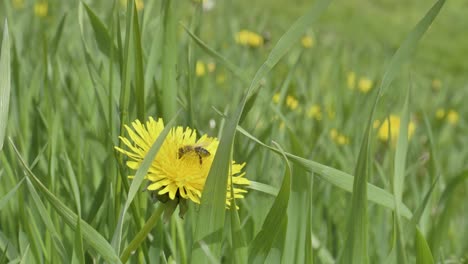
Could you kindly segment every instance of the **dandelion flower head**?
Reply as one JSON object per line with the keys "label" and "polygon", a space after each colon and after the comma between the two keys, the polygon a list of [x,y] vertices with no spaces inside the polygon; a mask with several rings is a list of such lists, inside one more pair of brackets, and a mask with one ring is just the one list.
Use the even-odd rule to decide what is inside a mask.
{"label": "dandelion flower head", "polygon": [[246,30],[241,30],[236,34],[235,39],[238,44],[243,46],[258,47],[262,46],[264,44],[264,40],[262,36],[254,32]]}
{"label": "dandelion flower head", "polygon": [[[215,155],[219,142],[216,138],[209,137],[205,134],[197,140],[196,130],[189,128],[184,128],[179,126],[171,129],[151,165],[145,178],[149,181],[147,189],[150,191],[155,191],[159,195],[167,194],[172,201],[177,198],[188,199],[199,204],[203,189]],[[144,158],[159,135],[164,128],[164,124],[162,119],[155,120],[150,117],[148,121],[143,125],[138,119],[132,123],[132,128],[125,126],[130,139],[123,137],[119,137],[128,149],[128,151],[118,147],[115,147],[118,151],[128,156],[127,166],[133,170],[137,170],[141,164]],[[243,198],[247,191],[241,188],[250,184],[249,180],[245,178],[245,172],[241,172],[246,163],[239,164],[232,161],[231,172],[234,189],[234,198]],[[230,206],[232,200],[231,191],[231,177],[228,177],[226,204]],[[195,150],[198,145],[203,152]]]}
{"label": "dandelion flower head", "polygon": [[[400,125],[400,117],[396,115],[390,115],[390,117],[385,119],[381,124],[379,120],[374,123],[374,127],[380,125],[380,127],[378,131],[378,138],[383,141],[388,141],[390,134],[390,139],[392,143],[392,144],[396,144],[396,139],[397,139],[399,135]],[[408,139],[410,139],[414,133],[416,127],[414,123],[415,122],[410,121],[408,125]]]}

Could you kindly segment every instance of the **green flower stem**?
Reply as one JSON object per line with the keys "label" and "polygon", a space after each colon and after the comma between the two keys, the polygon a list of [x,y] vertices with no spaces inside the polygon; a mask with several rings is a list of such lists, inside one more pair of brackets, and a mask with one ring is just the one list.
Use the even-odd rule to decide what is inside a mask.
{"label": "green flower stem", "polygon": [[159,205],[148,220],[147,221],[143,227],[129,244],[125,250],[123,252],[121,256],[121,261],[122,263],[126,263],[132,252],[136,250],[155,226],[160,218],[166,206],[163,204],[159,204]]}

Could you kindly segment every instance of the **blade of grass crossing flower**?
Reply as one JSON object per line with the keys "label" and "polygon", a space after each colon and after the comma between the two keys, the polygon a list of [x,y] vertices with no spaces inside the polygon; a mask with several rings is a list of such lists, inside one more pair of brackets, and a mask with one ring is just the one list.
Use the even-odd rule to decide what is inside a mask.
{"label": "blade of grass crossing flower", "polygon": [[[39,189],[40,193],[46,198],[64,222],[73,229],[76,229],[76,220],[78,216],[58,199],[57,197],[50,192],[30,169],[20,154],[13,142],[10,140],[11,145],[18,159],[26,172],[31,184],[35,188]],[[115,253],[111,245],[105,240],[103,236],[88,224],[81,219],[81,226],[84,239],[89,243],[91,247],[95,249],[103,258],[112,263],[120,263],[119,259]]]}
{"label": "blade of grass crossing flower", "polygon": [[14,195],[18,189],[22,184],[24,180],[24,177],[17,185],[10,190],[7,194],[2,197],[1,196],[0,203],[0,212],[2,209]]}
{"label": "blade of grass crossing flower", "polygon": [[137,193],[143,180],[149,169],[151,165],[166,137],[169,132],[174,125],[176,118],[178,114],[172,119],[164,128],[161,132],[156,140],[153,144],[140,165],[132,181],[127,197],[125,204],[120,213],[119,219],[113,237],[112,241],[112,245],[117,253],[119,254],[120,250],[122,231],[123,224],[124,218],[126,213]]}
{"label": "blade of grass crossing flower", "polygon": [[[347,173],[325,165],[286,152],[286,156],[290,159],[291,162],[296,163],[302,166],[307,170],[314,173],[317,176],[323,180],[328,182],[339,188],[349,192],[353,192],[353,176]],[[386,191],[369,183],[367,184],[368,194],[368,198],[369,200],[392,210],[395,208],[393,195]],[[277,149],[265,144],[246,131],[242,127],[238,127],[238,131],[260,145],[273,151],[278,154],[281,152]],[[401,207],[401,213],[405,218],[410,219],[413,215],[406,205],[402,204]]]}
{"label": "blade of grass crossing flower", "polygon": [[270,54],[267,60],[257,72],[247,91],[245,93],[242,101],[233,115],[227,119],[225,126],[223,128],[219,146],[214,160],[204,187],[197,223],[197,227],[195,231],[194,248],[192,252],[192,260],[195,263],[202,263],[210,260],[209,256],[205,253],[205,244],[208,248],[210,253],[218,259],[220,255],[222,236],[222,229],[224,225],[226,190],[227,178],[232,155],[232,149],[237,126],[249,95],[259,85],[260,81],[271,69],[286,53],[289,47],[293,45],[313,22],[315,22],[328,5],[330,1],[324,0],[319,0],[315,6],[310,11],[300,18],[297,21],[285,34],[280,40]]}
{"label": "blade of grass crossing flower", "polygon": [[143,52],[141,42],[141,36],[139,22],[136,5],[136,2],[133,1],[133,33],[133,47],[135,62],[134,61],[135,67],[135,94],[136,100],[137,116],[140,121],[146,120],[145,111],[145,92],[144,79],[143,56]]}
{"label": "blade of grass crossing flower", "polygon": [[3,33],[2,42],[2,46],[0,50],[0,77],[1,75],[0,84],[0,151],[3,149],[4,142],[8,120],[11,81],[10,80],[11,76],[10,63],[10,44],[8,27],[8,23],[5,18]]}
{"label": "blade of grass crossing flower", "polygon": [[80,217],[78,217],[76,221],[75,239],[74,243],[74,247],[72,260],[72,264],[76,263],[83,264],[85,263],[84,253],[83,246]]}
{"label": "blade of grass crossing flower", "polygon": [[415,237],[416,257],[416,264],[433,264],[434,260],[428,244],[426,240],[421,232],[417,227],[416,229]]}
{"label": "blade of grass crossing flower", "polygon": [[278,144],[274,143],[281,152],[286,165],[282,184],[279,192],[262,225],[261,229],[257,234],[249,246],[249,263],[264,263],[273,244],[280,230],[279,227],[287,214],[287,210],[291,188],[291,169],[287,158],[284,152]]}
{"label": "blade of grass crossing flower", "polygon": [[[82,2],[80,3],[84,6],[91,23],[91,25],[93,29],[94,36],[98,45],[98,47],[106,56],[110,58],[110,52],[111,48],[112,48],[117,51],[117,48],[114,43],[109,32],[109,31],[104,24],[99,18],[86,3]],[[111,47],[111,45],[114,45],[114,47]]]}
{"label": "blade of grass crossing flower", "polygon": [[163,0],[163,42],[162,51],[163,49],[162,58],[162,81],[160,89],[162,99],[161,103],[163,112],[162,115],[165,120],[170,120],[175,115],[177,108],[177,90],[176,74],[177,52],[177,37],[176,16],[175,0]]}
{"label": "blade of grass crossing flower", "polygon": [[[192,261],[195,263],[205,263],[211,260],[211,255],[219,259],[221,252],[221,245],[223,234],[226,200],[227,179],[232,158],[232,150],[234,141],[235,131],[242,109],[240,106],[235,114],[228,118],[227,122],[223,128],[219,145],[205,184],[202,194],[200,208],[198,216],[194,239],[194,247],[192,253]],[[210,255],[206,254],[208,248]]]}
{"label": "blade of grass crossing flower", "polygon": [[410,88],[407,91],[402,113],[402,117],[399,134],[397,141],[394,163],[393,188],[393,192],[395,203],[395,210],[394,221],[396,240],[395,238],[397,262],[402,264],[407,263],[404,247],[404,241],[400,217],[400,206],[402,202],[402,197],[404,181],[406,162],[408,143],[409,108],[409,104]]}

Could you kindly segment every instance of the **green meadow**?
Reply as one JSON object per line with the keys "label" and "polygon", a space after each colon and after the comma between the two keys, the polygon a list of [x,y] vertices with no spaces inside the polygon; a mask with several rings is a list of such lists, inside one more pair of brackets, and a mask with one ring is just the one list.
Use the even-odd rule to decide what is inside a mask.
{"label": "green meadow", "polygon": [[188,1],[162,0],[108,1],[4,0],[0,1],[0,263],[422,263],[468,263],[468,118],[468,68],[467,3],[461,0],[297,1]]}

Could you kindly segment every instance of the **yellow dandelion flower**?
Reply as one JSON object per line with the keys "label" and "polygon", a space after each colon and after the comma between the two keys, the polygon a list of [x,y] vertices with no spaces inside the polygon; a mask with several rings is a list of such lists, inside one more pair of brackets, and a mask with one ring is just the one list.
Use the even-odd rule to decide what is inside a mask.
{"label": "yellow dandelion flower", "polygon": [[34,12],[37,17],[46,17],[48,13],[48,3],[45,1],[38,1],[40,2],[36,2],[34,6]]}
{"label": "yellow dandelion flower", "polygon": [[24,0],[12,0],[12,4],[15,9],[20,9],[24,8],[25,5]]}
{"label": "yellow dandelion flower", "polygon": [[262,36],[254,32],[246,30],[241,30],[236,34],[235,39],[238,44],[242,46],[246,46],[253,47],[253,48],[262,46],[264,44],[264,40]]}
{"label": "yellow dandelion flower", "polygon": [[301,43],[304,48],[312,48],[314,45],[314,40],[311,36],[307,35],[303,37],[302,36]]}
{"label": "yellow dandelion flower", "polygon": [[456,125],[459,121],[459,113],[456,111],[452,109],[447,112],[447,117],[446,117],[448,122],[453,125]]}
{"label": "yellow dandelion flower", "polygon": [[356,81],[356,74],[353,72],[349,72],[347,75],[347,85],[348,89],[353,90],[355,89]]}
{"label": "yellow dandelion flower", "polygon": [[438,108],[435,115],[436,115],[436,118],[440,120],[444,118],[445,116],[445,110],[442,108]]}
{"label": "yellow dandelion flower", "polygon": [[365,77],[361,77],[358,83],[358,88],[362,93],[366,93],[370,91],[373,85],[373,81]]}
{"label": "yellow dandelion flower", "polygon": [[216,64],[213,62],[208,62],[207,65],[208,72],[210,73],[214,72],[216,68]]}
{"label": "yellow dandelion flower", "polygon": [[293,110],[293,111],[297,109],[299,104],[298,100],[293,96],[292,95],[288,95],[286,98],[286,104],[289,109]]}
{"label": "yellow dandelion flower", "polygon": [[200,77],[205,75],[206,73],[206,69],[205,65],[202,61],[198,61],[197,60],[195,69],[196,75],[196,76]]}
{"label": "yellow dandelion flower", "polygon": [[309,109],[307,113],[307,116],[310,118],[312,118],[318,121],[322,120],[322,113],[320,105],[314,104]]}
{"label": "yellow dandelion flower", "polygon": [[276,104],[278,104],[280,101],[280,93],[275,93],[273,96],[272,101]]}
{"label": "yellow dandelion flower", "polygon": [[[385,119],[380,127],[378,131],[378,138],[383,141],[388,141],[388,137],[390,134],[391,139],[390,139],[393,144],[395,144],[397,139],[399,135],[400,125],[400,117],[395,115],[390,115],[390,117]],[[408,125],[408,139],[410,139],[414,133],[416,126],[411,120]]]}
{"label": "yellow dandelion flower", "polygon": [[[205,183],[218,147],[219,141],[215,138],[204,135],[197,140],[196,131],[190,128],[179,127],[172,128],[160,148],[145,177],[149,182],[147,190],[153,191],[158,195],[166,195],[171,199],[181,199],[190,200],[199,204]],[[138,119],[132,123],[132,128],[125,126],[129,139],[120,136],[120,139],[128,149],[128,151],[115,146],[116,150],[128,156],[127,166],[133,170],[137,170],[154,142],[164,128],[164,124],[162,119],[155,120],[150,117],[148,121],[143,125]],[[246,191],[240,187],[250,185],[250,180],[245,178],[245,172],[242,171],[246,163],[239,164],[232,160],[231,172],[234,189],[234,199],[243,198]],[[232,200],[230,188],[231,177],[229,177],[227,191],[226,205],[229,206]]]}
{"label": "yellow dandelion flower", "polygon": [[435,91],[439,91],[442,86],[442,84],[440,80],[438,79],[434,79],[432,82],[432,89]]}

